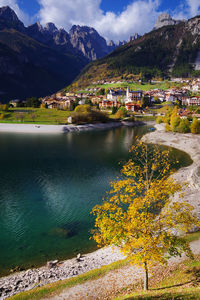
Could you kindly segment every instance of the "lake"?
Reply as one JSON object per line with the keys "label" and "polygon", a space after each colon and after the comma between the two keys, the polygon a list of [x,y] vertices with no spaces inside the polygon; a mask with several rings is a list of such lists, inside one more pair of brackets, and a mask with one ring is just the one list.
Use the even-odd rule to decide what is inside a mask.
{"label": "lake", "polygon": [[[109,182],[118,176],[120,168],[119,162],[128,159],[128,151],[136,136],[141,136],[148,131],[148,126],[133,128],[120,128],[104,131],[84,132],[53,135],[17,134],[0,133],[0,275],[8,274],[9,270],[19,266],[23,269],[41,265],[52,259],[63,259],[70,258],[78,254],[92,251],[97,248],[95,242],[89,239],[91,235],[90,231],[93,225],[93,218],[90,212],[95,205],[101,202],[109,187]],[[177,150],[172,150],[173,155],[180,161],[180,166],[188,166],[192,161],[187,154]]]}

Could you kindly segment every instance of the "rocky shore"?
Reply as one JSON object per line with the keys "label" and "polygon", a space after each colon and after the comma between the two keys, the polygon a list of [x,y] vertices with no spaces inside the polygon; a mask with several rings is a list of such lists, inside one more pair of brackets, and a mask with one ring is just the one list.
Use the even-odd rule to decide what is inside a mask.
{"label": "rocky shore", "polygon": [[70,259],[62,262],[54,261],[48,262],[46,266],[39,268],[35,269],[31,269],[13,274],[9,276],[0,278],[0,299],[4,299],[18,293],[50,283],[60,280],[67,279],[100,267],[110,264],[114,262],[125,258],[116,247],[115,249],[108,247],[107,248],[103,248],[89,254],[83,255],[78,254],[77,258]]}
{"label": "rocky shore", "polygon": [[[184,134],[177,133],[171,132],[165,132],[164,125],[162,124],[155,125],[157,130],[153,132],[149,133],[142,138],[142,140],[148,143],[158,144],[172,147],[183,151],[189,154],[193,160],[193,164],[186,168],[182,168],[172,176],[179,182],[187,184],[184,189],[185,197],[178,201],[183,201],[183,202],[187,201],[194,206],[196,213],[200,216],[200,135],[190,134],[192,133]],[[175,195],[174,200],[178,200],[178,195]]]}
{"label": "rocky shore", "polygon": [[28,124],[18,124],[4,123],[0,123],[0,132],[24,133],[29,133],[50,134],[67,133],[74,132],[78,132],[96,130],[103,130],[121,127],[123,126],[132,127],[137,126],[144,125],[144,123],[139,121],[134,122],[120,121],[116,121],[118,122],[99,123],[95,124],[77,125],[50,125]]}

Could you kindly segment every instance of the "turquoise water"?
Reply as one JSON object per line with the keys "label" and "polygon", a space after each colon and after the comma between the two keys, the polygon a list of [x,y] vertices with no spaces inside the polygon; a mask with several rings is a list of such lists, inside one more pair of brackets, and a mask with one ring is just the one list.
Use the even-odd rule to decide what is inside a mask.
{"label": "turquoise water", "polygon": [[[27,268],[40,265],[51,259],[62,259],[72,257],[79,253],[89,252],[96,248],[95,244],[90,238],[90,230],[93,225],[93,218],[90,214],[91,209],[100,202],[105,193],[109,188],[109,181],[113,180],[119,173],[120,168],[119,161],[127,160],[128,150],[136,135],[141,135],[147,131],[147,127],[139,128],[120,128],[106,131],[81,133],[69,133],[65,135],[52,135],[0,134],[0,274],[6,274],[11,269],[17,266]],[[187,165],[191,163],[189,156],[182,152],[173,150],[174,155],[179,159],[181,165]]]}

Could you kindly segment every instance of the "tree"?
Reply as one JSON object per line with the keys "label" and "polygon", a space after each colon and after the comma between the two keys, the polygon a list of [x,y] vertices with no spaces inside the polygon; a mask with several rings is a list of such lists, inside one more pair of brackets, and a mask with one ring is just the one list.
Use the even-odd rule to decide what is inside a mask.
{"label": "tree", "polygon": [[16,119],[21,121],[22,122],[23,122],[25,117],[25,113],[21,112],[19,112],[15,114]]}
{"label": "tree", "polygon": [[30,117],[32,120],[34,122],[37,116],[35,113],[31,113],[30,116]]}
{"label": "tree", "polygon": [[179,124],[177,128],[177,131],[180,133],[189,133],[190,131],[190,122],[186,119],[181,119]]}
{"label": "tree", "polygon": [[37,97],[33,97],[31,98],[27,98],[26,102],[26,106],[29,107],[39,108],[41,104],[41,102]]}
{"label": "tree", "polygon": [[191,133],[195,134],[199,134],[200,132],[200,121],[195,118],[194,118],[192,123],[191,126]]}
{"label": "tree", "polygon": [[171,201],[171,197],[176,193],[181,191],[181,185],[175,181],[171,175],[172,174],[169,155],[169,151],[161,151],[157,146],[147,145],[139,141],[131,149],[132,157],[122,168],[120,178],[111,183],[111,189],[108,194],[102,205],[95,206],[92,211],[96,218],[93,233],[93,237],[99,246],[103,246],[114,245],[120,247],[122,252],[129,257],[131,262],[136,264],[144,269],[144,289],[148,290],[148,272],[155,262],[162,264],[166,263],[169,256],[181,255],[183,251],[188,255],[192,255],[188,243],[181,237],[175,234],[176,231],[186,232],[198,223],[196,216],[192,213],[193,207],[187,203]]}
{"label": "tree", "polygon": [[116,113],[116,117],[119,119],[124,118],[127,116],[127,111],[125,107],[123,106],[121,106]]}
{"label": "tree", "polygon": [[178,127],[180,123],[181,120],[179,116],[172,115],[170,120],[171,130],[175,132],[178,131]]}
{"label": "tree", "polygon": [[104,88],[100,88],[97,92],[96,95],[105,95],[105,89]]}

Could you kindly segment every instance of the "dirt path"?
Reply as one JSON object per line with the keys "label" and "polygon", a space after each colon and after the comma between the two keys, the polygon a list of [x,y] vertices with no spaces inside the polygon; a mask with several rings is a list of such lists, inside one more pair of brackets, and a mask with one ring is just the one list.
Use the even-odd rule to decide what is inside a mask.
{"label": "dirt path", "polygon": [[[68,289],[63,290],[59,295],[53,297],[47,298],[53,300],[87,300],[108,299],[112,299],[113,296],[124,288],[130,287],[136,280],[141,279],[142,281],[143,276],[143,272],[135,266],[126,266],[126,267],[116,270],[110,272],[106,275],[98,279],[89,281],[83,284],[80,284]],[[191,248],[194,254],[200,254],[200,240],[191,243]],[[185,256],[182,257],[172,258],[169,261],[169,265],[173,265],[180,262],[185,259]]]}

